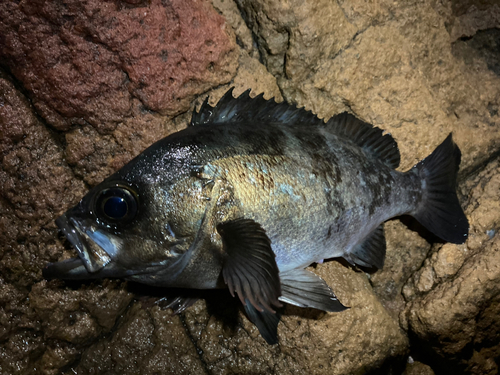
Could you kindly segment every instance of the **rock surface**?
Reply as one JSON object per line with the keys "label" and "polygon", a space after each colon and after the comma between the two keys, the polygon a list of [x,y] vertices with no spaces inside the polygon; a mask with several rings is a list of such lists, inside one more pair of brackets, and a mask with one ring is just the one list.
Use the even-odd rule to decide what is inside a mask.
{"label": "rock surface", "polygon": [[[497,374],[500,360],[499,215],[500,90],[498,5],[493,1],[414,2],[314,1],[237,0],[191,1],[69,1],[63,2],[4,2],[0,4],[0,136],[0,374],[127,374],[146,373],[199,374],[269,373],[283,374],[446,373],[447,369],[475,374]],[[465,245],[442,244],[409,219],[386,223],[388,249],[385,269],[369,275],[333,261],[312,268],[330,284],[349,311],[330,314],[288,306],[278,329],[280,345],[268,346],[228,293],[211,293],[178,317],[152,303],[157,292],[116,280],[76,283],[42,280],[41,269],[48,262],[74,256],[74,251],[58,234],[53,220],[82,197],[86,191],[158,139],[187,125],[191,111],[208,96],[213,105],[231,85],[237,95],[247,89],[309,108],[326,118],[345,110],[392,133],[401,148],[403,171],[430,153],[452,131],[462,151],[459,195],[471,223],[471,236]],[[421,363],[405,367],[409,350]]]}
{"label": "rock surface", "polygon": [[500,224],[500,163],[496,159],[480,173],[465,184],[469,197],[467,213],[471,225],[470,240],[464,245],[446,244],[434,250],[421,269],[413,275],[404,289],[405,298],[410,302],[406,305],[405,315],[410,333],[426,344],[427,351],[420,355],[430,355],[435,362],[434,366],[441,371],[464,372],[474,374],[498,374],[499,366],[495,359],[500,357],[500,323],[498,319],[500,312],[500,238],[498,231]]}

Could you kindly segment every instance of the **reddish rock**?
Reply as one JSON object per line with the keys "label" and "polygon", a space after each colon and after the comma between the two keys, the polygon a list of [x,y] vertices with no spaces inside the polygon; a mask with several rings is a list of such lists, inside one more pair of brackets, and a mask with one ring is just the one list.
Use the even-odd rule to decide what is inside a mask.
{"label": "reddish rock", "polygon": [[1,2],[0,7],[0,57],[29,92],[35,106],[48,123],[60,130],[67,130],[71,124],[91,123],[100,133],[110,133],[119,122],[131,115],[132,99],[137,97],[145,108],[166,115],[174,115],[187,110],[194,97],[212,87],[228,82],[235,74],[237,57],[231,31],[226,29],[224,20],[206,1],[178,0],[163,2],[156,0],[145,2],[131,2],[90,0],[86,1],[73,0],[64,2]]}
{"label": "reddish rock", "polygon": [[[16,89],[10,80],[0,75],[0,374],[60,374],[213,373],[345,374],[371,372],[400,374],[408,353],[408,338],[438,357],[445,368],[451,364],[472,373],[496,373],[498,365],[498,247],[498,165],[491,162],[479,179],[475,171],[499,152],[500,137],[498,58],[490,44],[497,38],[495,29],[474,34],[478,28],[494,25],[496,8],[489,0],[472,10],[471,0],[455,2],[416,2],[246,1],[214,0],[213,4],[235,30],[226,30],[221,17],[206,2],[133,0],[106,2],[69,0],[64,2],[0,2],[0,58],[17,79]],[[268,346],[231,297],[200,301],[178,317],[147,303],[131,302],[133,289],[118,280],[77,284],[42,280],[41,269],[46,263],[76,255],[74,250],[58,235],[53,220],[86,193],[87,185],[95,185],[156,140],[185,126],[191,116],[187,109],[199,105],[208,94],[213,105],[232,84],[236,95],[252,87],[254,95],[264,91],[266,97],[283,97],[327,117],[346,109],[392,132],[401,149],[404,169],[426,156],[451,131],[463,151],[461,199],[467,203],[472,230],[467,245],[433,245],[398,221],[387,223],[388,250],[385,270],[370,276],[334,261],[313,268],[333,287],[340,300],[351,308],[343,313],[325,313],[288,306],[278,329],[280,345]],[[407,373],[432,374],[428,356],[417,358],[420,362],[407,367]],[[37,112],[49,127],[41,122],[19,89],[29,96]],[[474,35],[470,40],[454,40],[462,35]],[[398,323],[412,334],[408,337]]]}

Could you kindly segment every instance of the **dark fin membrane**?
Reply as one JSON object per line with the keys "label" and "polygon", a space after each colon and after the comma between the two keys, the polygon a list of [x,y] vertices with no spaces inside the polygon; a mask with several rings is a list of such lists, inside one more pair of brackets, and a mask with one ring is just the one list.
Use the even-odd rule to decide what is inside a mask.
{"label": "dark fin membrane", "polygon": [[167,297],[164,297],[155,302],[163,309],[172,309],[172,314],[177,315],[181,313],[194,304],[199,298],[195,297],[179,296],[176,297],[171,296]]}
{"label": "dark fin membrane", "polygon": [[392,168],[397,168],[400,163],[400,155],[397,143],[390,134],[384,134],[383,130],[360,120],[349,113],[345,112],[331,118],[326,124],[326,128],[333,133],[350,140],[370,154],[383,162],[388,166]]}
{"label": "dark fin membrane", "polygon": [[386,251],[386,240],[385,240],[383,224],[381,224],[366,237],[363,242],[354,247],[349,254],[343,257],[352,264],[364,267],[382,269],[384,264]]}
{"label": "dark fin membrane", "polygon": [[456,193],[456,186],[457,174],[461,158],[461,152],[457,145],[453,142],[451,132],[444,142],[436,148],[432,154],[420,162],[411,170],[407,173],[416,173],[422,181],[423,193],[422,201],[414,212],[409,213],[414,217],[424,226],[430,231],[439,237],[448,242],[459,244],[464,243],[468,236],[469,224],[467,219],[459,203]]}
{"label": "dark fin membrane", "polygon": [[308,307],[330,312],[339,312],[348,309],[344,305],[339,302],[332,290],[323,279],[313,273],[303,269],[293,269],[280,274],[282,293],[281,301],[301,307]]}
{"label": "dark fin membrane", "polygon": [[234,98],[232,94],[234,88],[230,88],[219,101],[215,107],[210,106],[207,98],[202,105],[199,112],[193,111],[192,119],[189,126],[197,126],[207,124],[218,124],[232,122],[249,122],[254,123],[258,122],[290,124],[315,125],[324,124],[324,121],[320,119],[310,111],[292,106],[285,102],[278,103],[273,99],[267,100],[263,98],[263,93],[252,99],[250,96],[250,90],[245,91],[238,98]]}
{"label": "dark fin membrane", "polygon": [[270,245],[271,242],[261,225],[250,219],[237,219],[217,225],[217,230],[222,238],[227,257],[223,266],[222,274],[231,294],[237,293],[242,303],[246,306],[248,300],[259,312],[266,310],[273,313],[275,312],[271,305],[280,307],[281,303],[277,300],[281,294],[279,271],[275,259],[275,255]]}
{"label": "dark fin membrane", "polygon": [[248,89],[237,98],[233,98],[233,87],[224,94],[215,107],[210,106],[207,98],[202,105],[199,112],[193,111],[190,126],[197,126],[209,124],[217,124],[233,122],[251,123],[264,122],[262,123],[297,124],[315,126],[321,126],[337,135],[350,140],[373,156],[379,159],[392,168],[398,168],[400,161],[400,154],[396,142],[390,134],[383,134],[383,130],[362,121],[350,114],[344,113],[334,116],[326,123],[311,112],[304,109],[295,107],[285,102],[278,103],[273,99],[265,100],[262,93],[252,99]]}
{"label": "dark fin membrane", "polygon": [[263,338],[265,339],[268,344],[273,345],[278,343],[277,329],[280,319],[280,315],[278,312],[274,313],[265,310],[261,312],[256,309],[248,300],[246,300],[245,309],[249,319],[258,329]]}

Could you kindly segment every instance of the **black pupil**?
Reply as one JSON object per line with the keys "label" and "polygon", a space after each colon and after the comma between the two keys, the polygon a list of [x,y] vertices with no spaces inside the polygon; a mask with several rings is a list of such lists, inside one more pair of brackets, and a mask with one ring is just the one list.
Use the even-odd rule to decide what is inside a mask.
{"label": "black pupil", "polygon": [[113,219],[118,219],[122,218],[126,215],[128,211],[128,207],[127,203],[124,198],[116,196],[112,196],[105,201],[103,209],[104,213],[109,217]]}

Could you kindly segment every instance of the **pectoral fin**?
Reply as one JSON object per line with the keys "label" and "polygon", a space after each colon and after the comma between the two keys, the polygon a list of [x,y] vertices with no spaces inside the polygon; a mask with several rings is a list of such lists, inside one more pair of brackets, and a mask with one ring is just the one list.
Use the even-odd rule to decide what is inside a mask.
{"label": "pectoral fin", "polygon": [[250,219],[237,219],[217,225],[217,230],[222,237],[226,258],[222,271],[223,277],[232,296],[236,292],[241,301],[247,308],[248,302],[259,312],[266,310],[271,313],[275,312],[271,305],[278,307],[282,306],[278,300],[281,294],[279,271],[275,259],[275,255],[271,247],[271,242],[264,230],[259,224]]}
{"label": "pectoral fin", "polygon": [[268,344],[273,345],[278,343],[277,329],[280,319],[280,313],[272,313],[268,311],[264,311],[260,312],[247,300],[245,306],[245,310],[251,322],[255,324],[262,336]]}
{"label": "pectoral fin", "polygon": [[280,300],[287,303],[301,307],[308,307],[330,312],[338,312],[348,309],[343,304],[339,302],[332,290],[323,279],[313,273],[303,269],[293,269],[280,274],[282,293]]}

